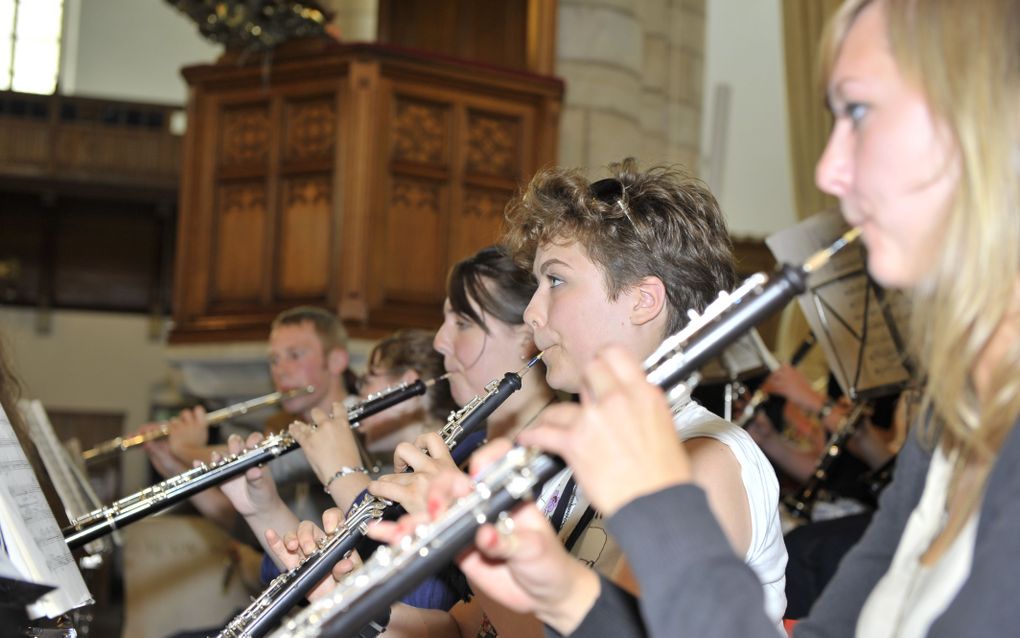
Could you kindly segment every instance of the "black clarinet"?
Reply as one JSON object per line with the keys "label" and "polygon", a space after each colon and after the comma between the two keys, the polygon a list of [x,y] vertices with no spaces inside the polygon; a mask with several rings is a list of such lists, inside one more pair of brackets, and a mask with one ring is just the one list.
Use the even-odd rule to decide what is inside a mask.
{"label": "black clarinet", "polygon": [[[73,550],[142,518],[163,510],[195,494],[233,478],[251,468],[268,462],[299,447],[296,441],[286,429],[268,437],[252,448],[224,458],[214,463],[203,464],[73,520],[62,532],[69,548]],[[348,411],[348,421],[354,429],[361,420],[413,397],[424,394],[428,388],[443,379],[446,375],[426,381],[418,380],[409,384],[405,383],[376,393]]]}
{"label": "black clarinet", "polygon": [[798,492],[783,499],[783,503],[792,515],[803,520],[811,520],[814,506],[830,481],[832,466],[843,454],[849,441],[863,423],[868,415],[870,407],[867,403],[857,402],[848,415],[844,418],[836,432],[829,438],[812,474]]}
{"label": "black clarinet", "polygon": [[[305,638],[313,636],[357,636],[367,626],[386,616],[389,606],[447,563],[472,542],[477,528],[487,522],[499,523],[516,503],[536,496],[547,481],[565,467],[562,459],[528,448],[517,447],[479,476],[473,491],[458,501],[440,518],[428,525],[421,526],[395,548],[381,548],[357,570],[345,577],[330,594],[316,601],[273,634],[274,638]],[[704,364],[752,327],[784,306],[790,299],[806,291],[808,275],[826,264],[836,252],[860,235],[854,228],[829,247],[812,256],[801,267],[784,265],[771,277],[762,273],[753,275],[731,294],[723,293],[699,316],[695,314],[684,329],[669,338],[645,361],[646,379],[664,390],[670,400],[689,395],[689,380]]]}
{"label": "black clarinet", "polygon": [[[320,547],[294,568],[277,576],[259,596],[227,625],[217,638],[258,638],[265,635],[278,624],[285,614],[307,596],[316,585],[329,575],[332,567],[353,550],[364,535],[368,523],[384,517],[391,518],[404,514],[403,506],[368,494],[348,515],[341,527],[322,540]],[[485,394],[475,397],[461,409],[451,414],[440,433],[449,450],[457,448],[465,438],[484,427],[485,420],[514,393],[522,387],[522,377],[540,360],[541,354],[531,359],[520,372],[507,372],[501,379],[494,380],[487,385]],[[414,471],[408,467],[406,472]]]}

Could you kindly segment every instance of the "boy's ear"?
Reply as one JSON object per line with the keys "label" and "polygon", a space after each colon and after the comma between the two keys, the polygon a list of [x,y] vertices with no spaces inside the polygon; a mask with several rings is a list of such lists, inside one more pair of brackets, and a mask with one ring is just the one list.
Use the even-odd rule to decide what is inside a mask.
{"label": "boy's ear", "polygon": [[327,360],[327,365],[330,372],[334,375],[340,375],[349,366],[349,354],[344,348],[334,348],[328,353]]}
{"label": "boy's ear", "polygon": [[633,325],[643,325],[654,320],[665,313],[667,300],[665,286],[659,277],[649,276],[639,281],[632,289],[633,304],[630,317]]}

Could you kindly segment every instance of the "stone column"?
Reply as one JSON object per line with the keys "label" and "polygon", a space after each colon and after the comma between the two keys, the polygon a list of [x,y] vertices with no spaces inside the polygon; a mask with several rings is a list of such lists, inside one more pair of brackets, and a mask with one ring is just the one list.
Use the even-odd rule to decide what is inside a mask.
{"label": "stone column", "polygon": [[681,163],[696,173],[699,154],[705,22],[703,0],[559,0],[557,74],[566,80],[567,86],[561,125],[559,159],[561,165],[586,167],[596,173],[607,164],[632,155],[644,166],[662,163]]}

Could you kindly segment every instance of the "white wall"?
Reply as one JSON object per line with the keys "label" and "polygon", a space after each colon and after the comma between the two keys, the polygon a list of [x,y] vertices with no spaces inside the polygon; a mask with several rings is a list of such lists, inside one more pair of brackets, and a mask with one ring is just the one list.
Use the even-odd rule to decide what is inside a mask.
{"label": "white wall", "polygon": [[704,154],[709,151],[714,89],[717,83],[728,83],[732,88],[721,189],[716,192],[732,233],[738,236],[763,237],[796,221],[793,199],[789,152],[780,0],[708,0],[705,63],[704,107],[702,117],[702,147]]}
{"label": "white wall", "polygon": [[66,0],[65,14],[62,93],[72,95],[175,104],[184,104],[186,100],[186,85],[178,70],[184,66],[215,61],[223,49],[199,35],[196,24],[162,0]]}
{"label": "white wall", "polygon": [[[35,328],[37,312],[32,309],[0,307],[0,333],[13,373],[22,381],[24,398],[39,399],[47,409],[125,413],[125,430],[130,430],[147,421],[154,389],[171,379],[171,371],[165,359],[165,340],[151,341],[148,336],[149,318],[140,315],[96,312],[60,311],[52,313],[50,334],[39,334]],[[145,462],[144,453],[125,454],[125,482],[135,486],[141,478]]]}

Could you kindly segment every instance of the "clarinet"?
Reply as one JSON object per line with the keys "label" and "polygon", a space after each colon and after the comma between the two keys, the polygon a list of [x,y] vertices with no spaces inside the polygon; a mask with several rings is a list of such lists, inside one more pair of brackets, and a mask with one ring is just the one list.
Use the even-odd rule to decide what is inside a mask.
{"label": "clarinet", "polygon": [[810,520],[814,505],[829,481],[831,468],[837,459],[841,457],[850,439],[856,432],[871,408],[865,402],[858,402],[844,419],[837,430],[829,439],[812,475],[798,492],[782,500],[792,515],[803,520]]}
{"label": "clarinet", "polygon": [[[519,502],[537,495],[543,484],[564,467],[562,459],[534,449],[515,447],[506,457],[490,466],[476,481],[473,491],[459,500],[440,518],[415,530],[414,534],[403,539],[396,548],[381,548],[357,570],[347,575],[330,594],[316,601],[271,636],[276,637],[304,638],[314,636],[356,636],[367,626],[386,616],[389,606],[447,563],[472,542],[477,528],[488,521],[499,524],[509,516],[508,511]],[[801,266],[784,265],[772,276],[761,273],[751,276],[732,293],[723,292],[701,315],[691,312],[691,320],[683,330],[668,338],[645,362],[646,379],[663,389],[671,403],[688,395],[690,381],[700,367],[746,331],[807,289],[807,276],[827,263],[836,252],[859,236],[859,231],[853,228],[830,246],[812,256]]]}
{"label": "clarinet", "polygon": [[[69,548],[73,550],[146,516],[163,510],[197,493],[226,481],[252,468],[299,448],[298,444],[287,430],[269,436],[254,447],[226,457],[217,462],[200,465],[119,500],[109,506],[97,509],[74,520],[62,532]],[[408,399],[425,393],[429,387],[443,379],[446,375],[426,381],[418,380],[411,384],[403,383],[371,395],[366,400],[350,409],[347,416],[352,428],[361,420]]]}
{"label": "clarinet", "polygon": [[[259,596],[227,625],[217,638],[257,638],[263,636],[276,626],[285,614],[307,595],[318,583],[328,576],[333,566],[353,550],[364,534],[369,522],[385,517],[397,516],[405,512],[400,505],[368,494],[363,501],[353,508],[342,525],[319,542],[321,546],[294,568],[277,576]],[[502,378],[491,381],[485,388],[485,394],[475,397],[462,408],[450,414],[440,434],[447,447],[452,451],[469,435],[479,430],[490,415],[522,386],[522,377],[541,359],[541,353],[531,359],[520,372],[507,372]]]}

